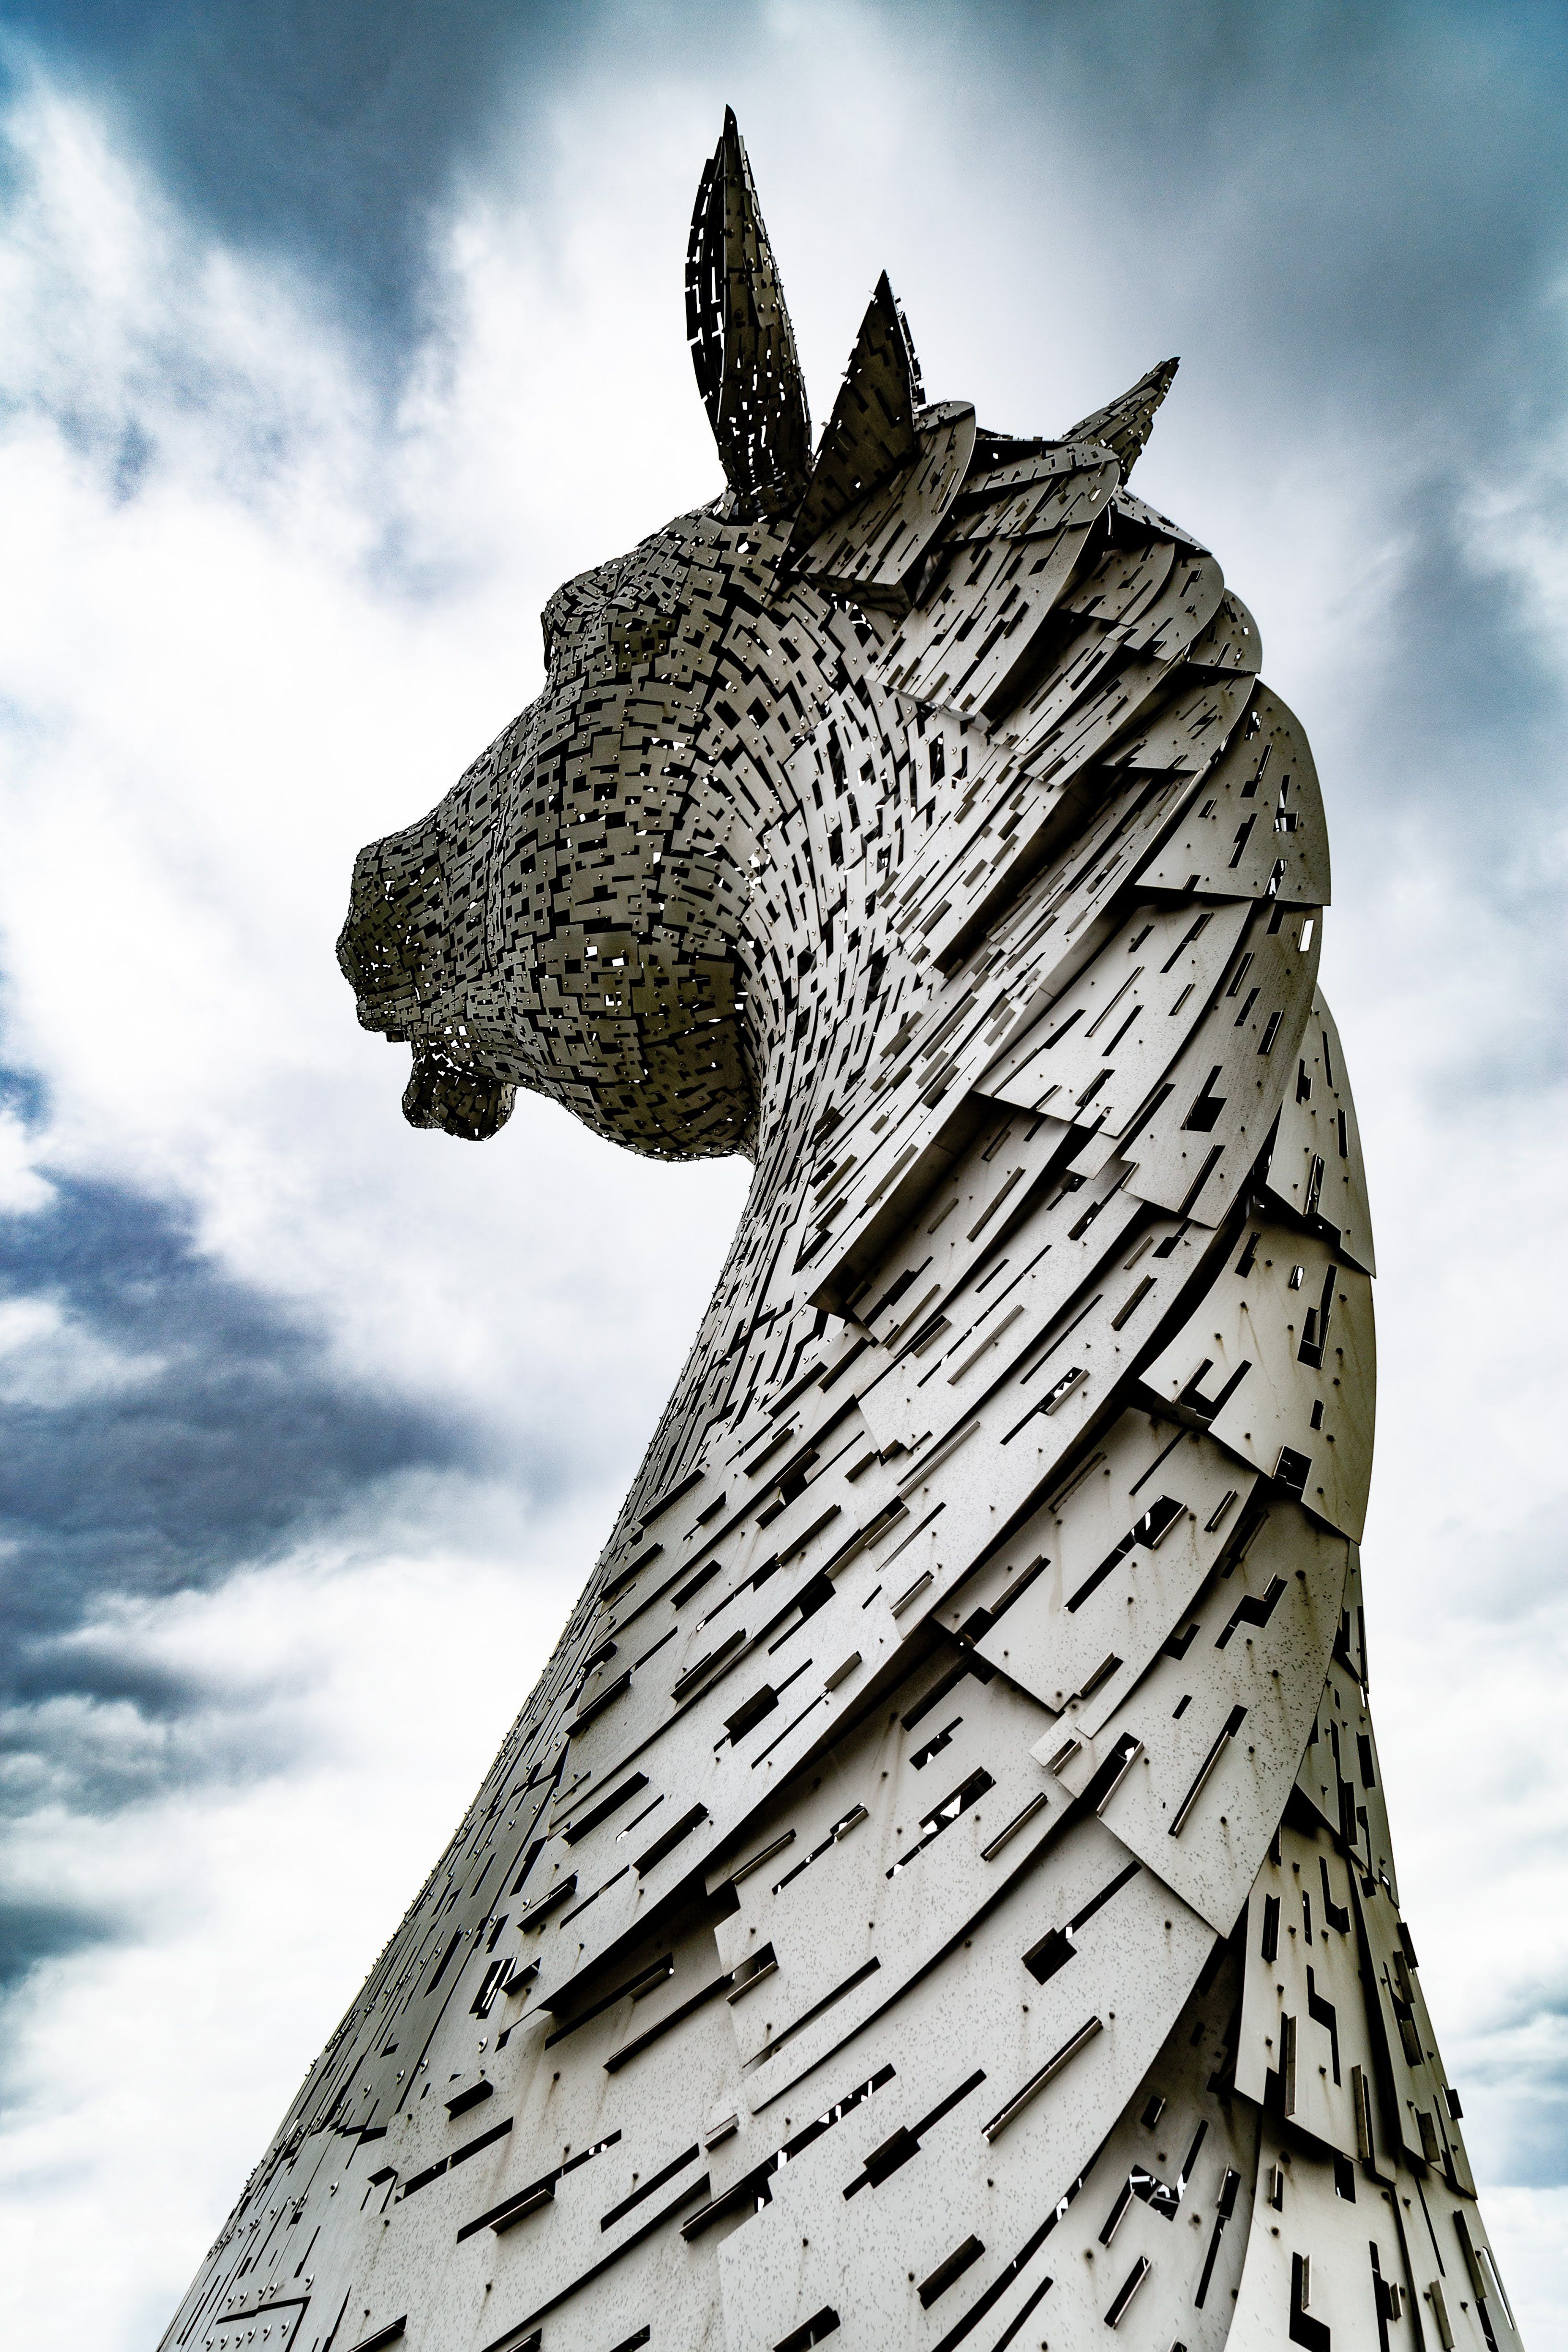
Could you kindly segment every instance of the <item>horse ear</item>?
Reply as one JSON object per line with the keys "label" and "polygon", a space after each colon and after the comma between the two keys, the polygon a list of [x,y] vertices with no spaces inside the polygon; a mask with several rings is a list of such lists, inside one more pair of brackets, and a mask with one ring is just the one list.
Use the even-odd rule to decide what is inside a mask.
{"label": "horse ear", "polygon": [[735,115],[727,108],[722,135],[700,183],[689,244],[686,277],[687,329],[698,382],[725,473],[742,514],[779,514],[796,505],[810,471],[810,419],[790,320]]}
{"label": "horse ear", "polygon": [[849,509],[887,481],[919,453],[913,412],[924,400],[919,368],[907,325],[885,272],[879,281],[867,311],[815,462],[808,490],[792,533],[792,546],[803,549]]}
{"label": "horse ear", "polygon": [[1123,480],[1127,478],[1149,439],[1155,414],[1165,397],[1180,363],[1174,356],[1151,369],[1139,382],[1114,402],[1082,420],[1064,437],[1069,441],[1094,440],[1110,448],[1120,463]]}

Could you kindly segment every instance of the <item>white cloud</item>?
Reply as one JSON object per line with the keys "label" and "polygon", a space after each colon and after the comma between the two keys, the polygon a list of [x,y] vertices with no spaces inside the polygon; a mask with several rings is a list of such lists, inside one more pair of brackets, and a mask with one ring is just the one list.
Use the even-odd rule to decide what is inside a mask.
{"label": "white cloud", "polygon": [[[446,1556],[437,1546],[358,1568],[315,1557],[237,1578],[220,1595],[182,1597],[143,1608],[120,1636],[182,1675],[199,1664],[214,1690],[211,1718],[195,1732],[210,1742],[233,1730],[250,1769],[98,1820],[55,1805],[41,1807],[6,1845],[6,1878],[15,1901],[34,1893],[113,1926],[113,1937],[40,1967],[11,2010],[11,2107],[0,2148],[0,2262],[10,2341],[39,2347],[103,2341],[138,2351],[157,2338],[181,2290],[296,2086],[459,1816],[514,1712],[519,1690],[552,1643],[578,1570],[571,1549],[545,1551],[535,1538],[526,1576],[510,1561]],[[100,1722],[80,1728],[90,1740],[146,1739],[146,1727]],[[253,1768],[258,1727],[274,1744],[277,1769],[258,1778]],[[91,2262],[79,2259],[82,2213],[93,2215]]]}
{"label": "white cloud", "polygon": [[33,1142],[24,1121],[9,1112],[0,1111],[0,1215],[25,1215],[45,1206],[53,1197],[52,1188],[36,1166]]}
{"label": "white cloud", "polygon": [[64,1314],[55,1301],[42,1297],[17,1297],[0,1302],[0,1402],[57,1410],[83,1399],[132,1386],[156,1374],[163,1367],[163,1359],[119,1350]]}

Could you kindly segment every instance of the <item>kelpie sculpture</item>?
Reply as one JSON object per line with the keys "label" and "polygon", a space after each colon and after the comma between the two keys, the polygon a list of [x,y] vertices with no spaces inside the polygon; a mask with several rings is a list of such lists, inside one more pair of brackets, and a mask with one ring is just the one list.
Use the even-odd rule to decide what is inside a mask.
{"label": "kelpie sculpture", "polygon": [[1319,784],[1300,725],[1260,679],[1258,629],[1209,552],[1126,489],[1174,362],[1058,440],[990,432],[963,402],[926,404],[901,312],[879,283],[815,458],[792,330],[732,117],[700,188],[688,269],[688,331],[729,488],[550,602],[547,688],[425,821],[363,853],[340,952],[366,1026],[413,1045],[408,1118],[479,1139],[530,1087],[639,1152],[753,1156],[750,1201],[693,1351],[605,1555],[472,1808],[303,2088],[164,2340],[209,2351],[802,2351],[836,2335],[864,2352],[1100,2344],[1108,2326],[1145,2352],[1515,2345],[1399,1904],[1368,1701],[1358,1553],[1373,1424],[1373,1254],[1355,1117],[1338,1035],[1315,981],[1330,868]]}

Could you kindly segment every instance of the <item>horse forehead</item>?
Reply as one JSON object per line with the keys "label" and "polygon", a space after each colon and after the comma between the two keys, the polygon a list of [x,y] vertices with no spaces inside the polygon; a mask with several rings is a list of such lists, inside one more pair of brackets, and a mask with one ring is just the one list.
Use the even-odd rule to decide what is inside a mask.
{"label": "horse forehead", "polygon": [[593,567],[562,583],[547,602],[542,615],[548,632],[560,635],[599,626],[617,613],[646,611],[668,614],[680,603],[691,569],[694,548],[679,517],[626,553]]}
{"label": "horse forehead", "polygon": [[547,600],[541,617],[547,634],[553,637],[567,636],[601,619],[610,602],[616,565],[605,564],[589,570],[562,583]]}

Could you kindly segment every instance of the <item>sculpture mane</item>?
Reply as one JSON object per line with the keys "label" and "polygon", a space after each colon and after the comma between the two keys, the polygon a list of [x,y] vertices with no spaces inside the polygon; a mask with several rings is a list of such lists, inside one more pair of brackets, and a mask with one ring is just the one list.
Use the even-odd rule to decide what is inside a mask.
{"label": "sculpture mane", "polygon": [[1319,783],[1300,723],[1260,679],[1258,629],[1208,551],[1126,489],[1174,362],[1058,439],[1007,437],[923,394],[906,322],[881,280],[816,454],[786,307],[732,116],[700,187],[688,270],[688,334],[729,488],[551,600],[546,689],[425,821],[363,853],[340,952],[366,1025],[413,1045],[408,1118],[478,1139],[531,1087],[639,1152],[754,1157],[748,1206],[691,1355],[595,1576],[472,1807],[297,2100],[165,2340],[230,2352],[274,2325],[283,2350],[801,2352],[820,2342],[936,2352],[1023,2344],[1352,2347],[1516,2344],[1399,1908],[1367,1694],[1359,1559],[1373,1425],[1372,1245],[1352,1099],[1316,972],[1330,873]]}

